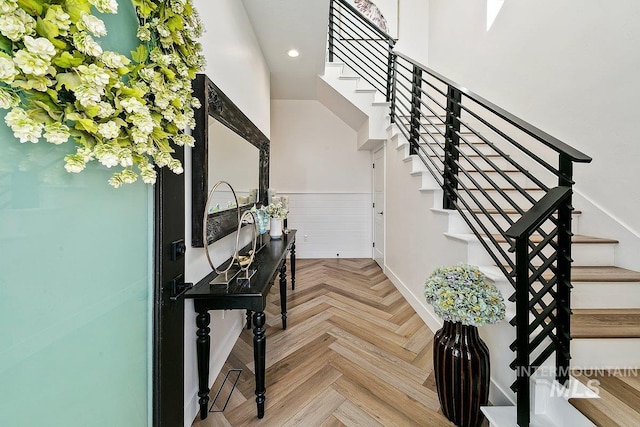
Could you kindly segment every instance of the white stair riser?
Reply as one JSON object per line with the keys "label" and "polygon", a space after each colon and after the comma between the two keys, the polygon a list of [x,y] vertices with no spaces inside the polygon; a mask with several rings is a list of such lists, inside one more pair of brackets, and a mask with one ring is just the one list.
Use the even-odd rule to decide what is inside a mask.
{"label": "white stair riser", "polygon": [[[459,181],[467,186],[475,186],[474,180],[480,187],[487,188],[493,185],[489,183],[489,180],[497,185],[501,188],[510,188],[514,186],[509,180],[498,173],[494,171],[483,171],[486,177],[478,171],[468,171],[469,176],[463,172],[459,172],[458,177]],[[506,174],[515,184],[525,188],[528,180],[523,174],[516,172],[507,172]]]}
{"label": "white stair riser", "polygon": [[[442,128],[429,125],[425,125],[420,127],[421,132],[423,140],[429,143],[435,142],[444,143],[445,139],[443,135],[444,131]],[[468,143],[483,143],[482,139],[476,135],[472,133],[466,132],[461,132],[461,138],[459,144],[462,147],[468,146]],[[481,144],[489,147],[491,146],[485,144]]]}
{"label": "white stair riser", "polygon": [[620,338],[618,339],[573,339],[571,342],[571,351],[572,357],[571,364],[572,368],[586,369],[587,368],[620,369],[640,366],[640,339],[636,338]]}
{"label": "white stair riser", "polygon": [[[521,208],[526,212],[533,204],[526,196],[518,191],[512,190],[508,190],[504,191],[504,195],[495,190],[485,190],[484,192],[470,187],[470,195],[460,186],[459,186],[459,193],[472,209],[482,205],[486,209],[494,209],[496,208],[492,201],[502,209],[515,209],[516,206]],[[539,190],[527,190],[527,194],[535,200],[541,199],[545,193]],[[476,200],[471,197],[472,194]]]}
{"label": "white stair riser", "polygon": [[340,63],[326,63],[325,67],[325,71],[323,76],[326,78],[337,79],[341,74],[342,76],[343,72],[344,64]]}
{"label": "white stair riser", "polygon": [[[574,266],[613,265],[614,254],[615,250],[615,244],[601,243],[596,244],[582,243],[574,243],[572,246],[572,257]],[[542,254],[549,257],[553,252],[553,248],[549,247],[543,249]],[[535,265],[539,265],[543,262],[537,256],[532,263]],[[510,246],[506,243],[501,243],[500,246],[503,250],[507,251]],[[514,259],[514,254],[511,254],[512,259]]]}
{"label": "white stair riser", "polygon": [[434,178],[429,172],[423,172],[420,174],[421,182],[420,190],[441,190],[441,188],[437,181]]}
{"label": "white stair riser", "polygon": [[[487,181],[479,181],[475,178],[476,176],[480,177],[479,173],[474,171],[477,167],[471,167],[466,159],[461,159],[460,163],[470,174],[474,174],[474,179],[481,183]],[[495,169],[491,166],[489,166],[487,162],[478,157],[471,157],[471,159],[477,166],[480,170],[489,169]],[[501,169],[511,169],[509,166],[507,161],[503,158],[491,158],[491,160],[495,165]],[[443,167],[442,160],[433,156],[428,156],[433,160],[433,164],[432,164],[430,160],[425,160],[432,168],[434,163],[441,171]],[[402,140],[405,138],[398,138],[398,144],[397,149],[406,149],[406,156],[409,156],[409,144],[405,141]],[[468,182],[469,178],[462,172],[459,172],[459,176],[461,177],[461,182]],[[515,182],[522,182],[525,186],[527,181],[522,178],[518,178]],[[489,172],[490,177],[500,177],[496,172]],[[463,177],[468,181],[462,181]],[[496,181],[497,185],[501,182]],[[510,184],[509,187],[513,187]],[[541,198],[542,194],[539,195]]]}
{"label": "white stair riser", "polygon": [[[477,154],[477,149],[480,153],[487,154],[493,154],[497,153],[489,145],[480,143],[475,143],[470,146],[469,144],[461,143],[460,146],[460,150],[464,153],[468,155],[473,155]],[[429,153],[436,152],[434,153],[442,154],[444,151],[444,142],[440,141],[440,137],[435,139],[438,140],[438,143],[434,142],[432,138],[425,135],[424,140],[420,141],[425,150]]]}
{"label": "white stair riser", "polygon": [[350,101],[359,107],[363,105],[371,104],[375,98],[373,93],[369,92],[356,92],[358,85],[357,79],[346,78],[328,79],[325,78],[326,81]]}
{"label": "white stair riser", "polygon": [[591,282],[573,282],[574,287],[572,290],[571,303],[572,307],[578,309],[582,308],[587,309],[608,308],[612,309],[625,308],[635,308],[640,307],[640,282],[609,282],[605,283]]}
{"label": "white stair riser", "polygon": [[[483,223],[491,233],[498,232],[498,226],[500,230],[506,231],[510,226],[512,224],[520,218],[520,215],[508,215],[512,222],[506,221],[508,220],[501,215],[497,214],[490,214],[491,218],[497,223],[497,226],[486,217],[482,214],[481,219]],[[574,214],[572,217],[572,233],[577,234],[579,227],[579,214]],[[548,232],[555,226],[551,223],[545,223],[542,229]]]}
{"label": "white stair riser", "polygon": [[[502,170],[508,170],[513,169],[513,165],[509,161],[503,157],[487,157],[486,159],[476,156],[469,156],[469,160],[461,156],[459,159],[461,166],[468,170],[479,169],[483,170],[488,169],[494,169],[498,168]],[[492,163],[495,167],[491,165]]]}
{"label": "white stair riser", "polygon": [[[533,386],[532,395],[533,396],[532,409],[534,414],[543,414],[551,420],[555,420],[560,421],[562,425],[576,427],[580,426],[583,427],[594,426],[594,424],[572,406],[567,399],[573,394],[580,393],[580,390],[585,388],[573,378],[569,385],[569,389],[563,387],[552,378],[546,379],[538,379],[534,377],[531,381]],[[591,391],[587,390],[590,396]]]}

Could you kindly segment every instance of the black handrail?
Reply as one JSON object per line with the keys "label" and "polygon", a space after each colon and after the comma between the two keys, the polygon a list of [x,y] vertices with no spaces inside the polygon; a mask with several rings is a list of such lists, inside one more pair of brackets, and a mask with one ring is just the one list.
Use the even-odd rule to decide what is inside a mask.
{"label": "black handrail", "polygon": [[[390,103],[390,120],[409,143],[409,154],[417,156],[443,191],[443,208],[457,211],[516,291],[508,300],[516,303],[516,317],[509,322],[516,327],[516,340],[509,346],[517,355],[510,365],[516,372],[516,381],[511,387],[517,394],[517,418],[519,426],[528,426],[530,419],[529,377],[552,354],[556,354],[556,379],[565,385],[569,378],[570,340],[571,239],[573,163],[590,163],[590,157],[429,68],[393,49],[395,41],[344,0],[331,0],[329,24],[329,61],[336,56],[382,93]],[[388,43],[387,50],[373,48],[378,55],[368,56],[372,51],[364,42]],[[370,39],[358,40],[343,38],[364,31],[375,33]],[[352,15],[346,18],[334,9],[338,5]],[[514,172],[527,180],[526,186],[512,176]],[[534,360],[530,360],[535,349],[539,353]],[[343,27],[354,24],[353,32]],[[548,160],[550,153],[558,161]]]}

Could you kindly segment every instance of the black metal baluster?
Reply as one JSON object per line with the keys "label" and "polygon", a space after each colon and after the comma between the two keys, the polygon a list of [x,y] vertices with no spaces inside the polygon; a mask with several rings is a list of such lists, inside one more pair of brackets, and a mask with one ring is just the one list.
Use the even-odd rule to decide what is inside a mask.
{"label": "black metal baluster", "polygon": [[411,126],[409,144],[410,142],[410,154],[418,154],[418,145],[420,137],[420,125],[421,113],[420,109],[421,105],[420,101],[422,93],[421,89],[422,81],[422,69],[416,65],[413,66],[412,81],[411,104]]}
{"label": "black metal baluster", "polygon": [[388,42],[388,53],[387,72],[387,76],[386,101],[390,103],[392,96],[392,92],[393,86],[392,81],[392,77],[394,70],[394,57],[393,50],[395,42],[391,38]]}
{"label": "black metal baluster", "polygon": [[529,378],[530,374],[529,355],[529,300],[528,267],[529,263],[528,248],[528,235],[521,235],[516,240],[515,247],[516,269],[516,343],[517,347],[516,352],[516,376],[517,398],[517,422],[520,427],[528,426],[530,421],[530,393]]}
{"label": "black metal baluster", "polygon": [[[571,230],[572,212],[572,189],[558,208],[558,262],[557,281],[558,293],[557,300],[558,306],[556,330],[559,345],[556,354],[556,380],[565,386],[569,379],[571,330],[570,326],[571,306],[570,302],[571,282],[571,244],[572,234]],[[573,183],[572,179],[573,163],[566,155],[560,154],[559,159],[559,186],[572,188]]]}
{"label": "black metal baluster", "polygon": [[398,75],[397,66],[398,57],[392,52],[392,59],[393,67],[391,79],[392,79],[391,104],[390,109],[390,123],[396,123],[396,102],[397,80],[397,73]]}
{"label": "black metal baluster", "polygon": [[332,0],[330,1],[329,18],[328,44],[329,59],[329,63],[334,61],[334,1]]}
{"label": "black metal baluster", "polygon": [[459,135],[460,129],[460,120],[462,96],[461,92],[457,89],[449,86],[447,92],[447,99],[445,139],[444,168],[443,174],[444,186],[444,196],[443,205],[444,209],[455,209],[455,205],[457,201],[457,187],[459,151],[460,139]]}

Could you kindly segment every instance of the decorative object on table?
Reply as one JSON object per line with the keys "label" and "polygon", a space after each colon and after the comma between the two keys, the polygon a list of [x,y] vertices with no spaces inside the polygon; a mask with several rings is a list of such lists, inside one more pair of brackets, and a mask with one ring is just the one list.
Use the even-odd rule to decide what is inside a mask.
{"label": "decorative object on table", "polygon": [[172,156],[174,146],[193,145],[194,139],[183,130],[194,127],[194,108],[200,108],[200,102],[192,96],[191,81],[205,62],[198,39],[202,33],[201,22],[191,0],[164,2],[132,0],[138,20],[137,36],[140,42],[129,58],[117,52],[104,50],[95,39],[107,35],[107,26],[98,16],[118,13],[118,2],[114,0],[31,1],[3,1],[0,20],[0,108],[9,110],[4,119],[20,142],[38,143],[42,139],[57,146],[71,140],[77,150],[64,158],[66,172],[81,173],[90,161],[96,160],[106,167],[118,169],[108,181],[115,188],[137,181],[139,175],[144,183],[155,184],[156,168],[167,167],[177,175],[183,172],[182,162]]}
{"label": "decorative object on table", "polygon": [[[252,277],[256,270],[251,268],[257,249],[258,230],[257,225],[257,218],[255,214],[251,209],[243,213],[238,224],[236,236],[236,250],[233,257],[237,260],[240,271],[237,280],[244,284],[249,284]],[[251,224],[252,236],[252,246],[246,254],[240,254],[240,242],[241,228],[246,224]]]}
{"label": "decorative object on table", "polygon": [[479,408],[488,404],[489,383],[490,377],[489,349],[479,336],[477,327],[485,324],[496,323],[504,318],[505,310],[504,300],[499,290],[492,284],[488,284],[484,275],[474,266],[460,264],[456,266],[436,269],[426,281],[424,292],[426,301],[432,305],[436,314],[444,320],[444,326],[434,336],[433,352],[436,386],[443,414],[459,427],[479,427],[485,419]]}
{"label": "decorative object on table", "polygon": [[262,235],[266,233],[269,223],[269,216],[266,211],[265,206],[258,209],[254,206],[251,210],[255,215],[259,234]]}
{"label": "decorative object on table", "polygon": [[270,231],[269,233],[272,239],[278,239],[282,237],[283,225],[283,220],[287,217],[288,211],[279,200],[277,203],[273,203],[269,204],[266,208],[266,212],[271,219],[270,224]]}
{"label": "decorative object on table", "polygon": [[[281,196],[281,201],[283,205],[283,206],[289,213],[289,196]],[[288,229],[288,214],[283,220],[283,233],[288,234],[289,230]]]}
{"label": "decorative object on table", "polygon": [[238,229],[238,233],[236,237],[236,244],[234,249],[234,253],[229,263],[225,269],[219,270],[212,261],[209,249],[207,222],[208,216],[203,214],[203,239],[206,257],[208,262],[212,269],[216,272],[217,276],[209,283],[212,285],[228,285],[238,274],[240,270],[236,264],[238,260],[239,231],[242,224],[240,212],[237,202],[237,197],[234,189],[227,181],[218,181],[209,192],[204,212],[209,212],[209,206],[217,189],[222,185],[228,186],[235,200]]}

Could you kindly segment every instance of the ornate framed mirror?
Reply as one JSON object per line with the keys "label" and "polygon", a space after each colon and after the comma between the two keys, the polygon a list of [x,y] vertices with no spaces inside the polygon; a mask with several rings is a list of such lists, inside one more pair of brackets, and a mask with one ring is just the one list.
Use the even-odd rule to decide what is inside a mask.
{"label": "ornate framed mirror", "polygon": [[[202,108],[195,110],[196,126],[192,133],[196,143],[192,151],[192,247],[204,247],[203,229],[205,210],[208,192],[218,181],[223,180],[230,182],[239,195],[241,214],[255,204],[266,204],[269,179],[269,140],[241,110],[204,74],[198,74],[193,82],[194,95],[199,99]],[[207,245],[237,230],[237,210],[229,208],[229,201],[222,192],[219,200],[214,201],[213,207],[207,214]]]}

